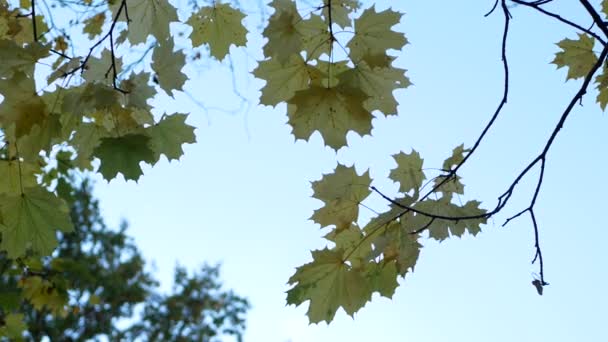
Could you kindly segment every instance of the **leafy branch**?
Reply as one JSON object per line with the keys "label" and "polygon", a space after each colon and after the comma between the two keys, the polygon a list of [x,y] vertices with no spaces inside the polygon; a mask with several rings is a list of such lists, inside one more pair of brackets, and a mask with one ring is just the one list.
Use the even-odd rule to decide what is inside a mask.
{"label": "leafy branch", "polygon": [[[517,185],[536,165],[540,163],[540,171],[536,186],[530,203],[527,207],[505,221],[504,226],[514,219],[526,213],[530,215],[534,231],[535,248],[536,252],[532,262],[539,261],[540,286],[548,285],[544,278],[544,267],[539,238],[539,229],[534,209],[543,181],[548,153],[558,134],[563,127],[567,118],[571,113],[576,103],[581,102],[594,76],[605,61],[608,54],[608,44],[602,39],[598,37],[598,41],[604,46],[597,60],[587,73],[577,93],[572,97],[548,139],[543,149],[519,174],[504,193],[498,197],[498,202],[494,209],[482,214],[475,215],[453,216],[429,213],[415,208],[414,205],[405,205],[396,200],[392,199],[374,187],[370,188],[392,204],[404,210],[391,218],[387,223],[398,219],[410,212],[425,216],[431,219],[426,225],[410,233],[417,235],[428,229],[435,220],[448,220],[457,222],[462,220],[479,219],[487,219],[497,214],[503,210],[514,192]],[[456,176],[457,172],[475,151],[492,125],[507,101],[509,81],[509,72],[506,54],[506,45],[510,14],[506,6],[505,0],[501,0],[501,5],[505,18],[502,45],[502,56],[504,71],[504,81],[503,96],[489,123],[485,127],[468,154],[436,185],[416,202],[421,202],[439,189],[449,180]],[[529,3],[517,0],[513,2],[531,7],[548,16],[588,33],[592,32],[539,7],[548,1]],[[593,19],[595,24],[599,27],[608,38],[608,29],[595,9],[585,0],[580,1]],[[351,256],[352,252],[345,257]]]}

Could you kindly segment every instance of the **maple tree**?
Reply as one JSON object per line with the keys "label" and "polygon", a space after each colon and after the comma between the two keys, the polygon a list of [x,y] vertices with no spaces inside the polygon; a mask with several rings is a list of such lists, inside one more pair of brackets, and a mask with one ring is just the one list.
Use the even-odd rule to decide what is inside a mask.
{"label": "maple tree", "polygon": [[[172,97],[189,79],[181,70],[188,61],[204,58],[188,46],[179,45],[170,24],[176,21],[192,29],[185,37],[193,48],[207,46],[210,59],[221,61],[229,57],[231,49],[247,46],[248,28],[243,24],[246,13],[231,1],[190,2],[187,8],[176,9],[170,0],[103,0],[57,1],[60,9],[40,7],[37,1],[1,1],[0,6],[0,53],[6,62],[0,69],[0,92],[4,98],[0,106],[0,122],[4,143],[0,163],[1,216],[2,250],[15,259],[26,253],[45,255],[55,248],[54,232],[71,230],[64,208],[59,186],[36,177],[46,167],[57,162],[58,151],[75,168],[98,172],[109,181],[120,173],[128,180],[137,180],[142,175],[141,162],[154,165],[163,154],[169,159],[180,159],[183,144],[195,142],[194,128],[186,123],[187,113],[152,115],[148,101],[161,91]],[[540,170],[530,203],[504,222],[527,214],[531,218],[535,236],[535,256],[540,276],[532,282],[541,294],[546,283],[534,205],[542,185],[548,153],[575,105],[594,83],[598,91],[597,101],[603,110],[608,103],[608,29],[604,20],[608,15],[608,0],[596,7],[586,0],[578,1],[595,25],[587,28],[543,7],[552,1],[497,0],[488,15],[500,15],[504,20],[501,49],[504,82],[502,98],[477,139],[455,147],[437,172],[428,172],[418,151],[395,152],[396,167],[388,177],[399,184],[400,195],[393,199],[374,186],[368,172],[359,175],[353,166],[338,165],[334,172],[313,183],[314,197],[325,203],[310,219],[329,230],[327,248],[313,252],[311,262],[298,268],[290,280],[287,303],[297,305],[310,300],[308,315],[311,322],[331,321],[340,307],[351,315],[361,308],[375,292],[390,298],[398,285],[397,280],[413,270],[425,237],[441,241],[453,236],[476,235],[487,220],[506,208],[520,181],[534,170]],[[399,114],[393,91],[412,85],[404,70],[393,65],[408,41],[404,33],[393,30],[403,15],[391,9],[377,10],[373,1],[364,3],[354,0],[317,0],[313,1],[273,0],[268,6],[273,10],[261,32],[267,40],[263,48],[264,57],[251,74],[267,83],[261,90],[260,105],[272,106],[285,105],[294,138],[307,140],[318,131],[326,145],[335,150],[347,147],[347,134],[371,135],[372,118]],[[511,19],[510,6],[523,6],[571,27],[579,36],[560,40],[553,62],[558,68],[567,68],[567,79],[583,79],[578,92],[573,96],[537,156],[521,170],[491,208],[485,210],[479,200],[459,201],[465,194],[459,170],[474,155],[505,106],[508,98],[509,70],[506,45]],[[369,195],[382,196],[392,207],[366,222],[359,218],[359,208]],[[55,11],[81,14],[63,24],[52,20]],[[140,44],[149,46],[141,56],[133,56],[128,47]],[[42,63],[52,66],[43,78],[38,73]],[[141,70],[137,73],[124,59],[135,60]]]}

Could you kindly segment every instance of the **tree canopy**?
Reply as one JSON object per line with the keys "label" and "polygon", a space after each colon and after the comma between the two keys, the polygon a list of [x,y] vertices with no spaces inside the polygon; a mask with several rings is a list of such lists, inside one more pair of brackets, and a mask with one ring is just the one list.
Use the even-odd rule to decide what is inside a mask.
{"label": "tree canopy", "polygon": [[[170,0],[106,0],[58,1],[51,7],[44,1],[0,1],[0,53],[5,62],[0,69],[0,127],[4,142],[0,157],[0,217],[1,249],[10,259],[51,254],[58,247],[55,235],[74,231],[67,212],[64,172],[53,174],[44,171],[51,167],[94,171],[111,181],[120,174],[127,180],[137,181],[142,175],[141,162],[153,165],[164,155],[168,160],[180,159],[183,145],[196,142],[194,128],[186,123],[188,113],[165,113],[149,104],[159,92],[173,97],[189,81],[183,66],[204,59],[226,61],[234,49],[245,47],[256,28],[245,23],[248,15],[236,1],[191,2],[179,8]],[[309,300],[308,316],[311,322],[331,321],[339,307],[352,315],[376,294],[391,298],[398,284],[396,280],[414,270],[424,238],[442,241],[453,236],[476,235],[487,221],[507,207],[515,212],[505,223],[524,215],[531,219],[539,274],[532,282],[541,295],[546,284],[535,206],[542,185],[548,154],[574,108],[592,86],[598,89],[596,101],[603,110],[608,102],[608,29],[604,22],[608,14],[608,0],[598,6],[584,0],[578,2],[593,23],[590,28],[567,19],[567,13],[554,13],[544,7],[553,1],[498,0],[487,15],[500,16],[505,24],[500,40],[504,86],[496,108],[477,137],[446,152],[443,165],[427,165],[417,150],[396,151],[393,157],[397,165],[388,177],[399,185],[399,196],[389,196],[374,185],[369,172],[356,172],[355,167],[339,164],[334,171],[312,183],[313,196],[324,203],[310,218],[328,231],[326,248],[312,251],[312,261],[299,267],[290,279],[286,303],[299,305]],[[400,114],[393,92],[412,86],[406,70],[395,65],[408,43],[405,33],[392,29],[402,18],[402,12],[376,8],[374,1],[336,0],[301,1],[273,0],[268,6],[271,12],[260,31],[265,41],[263,56],[251,74],[267,83],[261,90],[260,105],[284,107],[294,138],[307,140],[317,132],[330,149],[348,148],[347,134],[351,132],[361,136],[371,135],[372,119]],[[553,64],[567,70],[566,80],[581,80],[579,90],[570,100],[536,156],[519,171],[494,205],[467,198],[459,171],[477,151],[507,104],[509,93],[509,68],[507,46],[513,6],[520,6],[547,16],[577,31],[577,37],[558,41]],[[508,206],[521,181],[535,171],[539,171],[529,204],[522,209]],[[385,199],[392,207],[368,221],[361,220],[359,210],[371,195]]]}

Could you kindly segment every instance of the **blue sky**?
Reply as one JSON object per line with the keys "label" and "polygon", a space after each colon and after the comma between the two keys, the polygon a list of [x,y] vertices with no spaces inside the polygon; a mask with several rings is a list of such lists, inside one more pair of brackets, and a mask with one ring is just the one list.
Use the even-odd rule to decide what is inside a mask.
{"label": "blue sky", "polygon": [[[222,262],[222,278],[226,286],[249,298],[252,303],[245,340],[249,342],[368,341],[606,341],[605,323],[608,312],[606,249],[608,226],[604,220],[604,195],[608,190],[605,179],[608,119],[595,102],[596,91],[589,91],[581,106],[576,107],[550,153],[544,184],[536,207],[545,262],[546,279],[550,284],[541,298],[530,284],[538,267],[529,264],[534,254],[533,229],[526,215],[502,228],[505,219],[528,205],[537,173],[533,172],[521,183],[508,208],[485,226],[480,236],[449,239],[441,244],[427,239],[415,270],[401,284],[392,300],[376,297],[352,318],[340,310],[331,324],[309,325],[305,313],[308,306],[285,306],[286,282],[296,267],[310,261],[310,250],[325,247],[324,231],[308,219],[321,202],[311,198],[310,182],[333,170],[337,162],[356,166],[360,173],[369,168],[375,185],[388,194],[395,194],[398,186],[387,179],[389,171],[395,165],[390,155],[413,148],[422,154],[426,167],[439,167],[454,147],[462,143],[470,147],[490,117],[501,95],[500,39],[503,19],[500,12],[484,18],[493,1],[455,2],[405,1],[391,3],[394,9],[407,13],[398,29],[406,34],[411,44],[398,54],[398,64],[407,69],[414,86],[396,93],[399,104],[399,117],[375,119],[372,138],[349,135],[349,147],[336,153],[325,147],[317,133],[309,142],[295,142],[286,123],[285,105],[274,108],[259,106],[256,100],[264,83],[246,75],[262,56],[260,32],[249,34],[250,46],[247,50],[233,49],[237,90],[252,101],[248,110],[232,113],[214,110],[205,111],[182,93],[174,100],[160,95],[153,104],[168,111],[190,112],[189,123],[197,127],[198,144],[186,146],[181,162],[161,162],[136,183],[98,181],[96,189],[104,215],[111,224],[126,219],[130,224],[130,232],[149,260],[153,261],[164,288],[170,288],[173,266],[178,262],[192,269],[205,262]],[[538,154],[566,105],[577,90],[580,82],[565,82],[566,71],[549,64],[558,48],[554,44],[565,37],[576,38],[576,32],[523,7],[511,8],[513,17],[508,46],[511,82],[508,105],[482,146],[461,171],[466,185],[464,200],[477,199],[490,209],[522,168]],[[185,87],[195,98],[209,106],[229,109],[238,107],[239,99],[233,92],[230,70],[213,63],[187,70],[192,79]],[[575,2],[557,1],[553,7],[588,28],[591,23]],[[382,198],[372,197],[366,204],[380,211],[387,207]],[[377,9],[385,9],[389,1],[377,1]]]}

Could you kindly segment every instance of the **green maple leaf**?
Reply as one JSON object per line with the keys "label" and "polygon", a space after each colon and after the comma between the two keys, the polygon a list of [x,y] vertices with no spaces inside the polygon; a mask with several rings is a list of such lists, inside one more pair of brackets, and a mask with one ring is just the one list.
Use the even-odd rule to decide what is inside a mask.
{"label": "green maple leaf", "polygon": [[50,84],[56,80],[60,78],[67,77],[68,73],[80,67],[81,61],[82,61],[80,57],[76,57],[78,58],[73,58],[60,65],[58,65],[54,71],[47,76],[47,83]]}
{"label": "green maple leaf", "polygon": [[395,89],[408,87],[411,83],[405,75],[405,70],[392,67],[376,67],[372,69],[364,60],[354,68],[344,72],[340,75],[339,79],[342,86],[356,88],[360,89],[370,97],[365,102],[366,108],[370,111],[379,110],[386,115],[397,114],[397,107],[398,103],[392,94]]}
{"label": "green maple leaf", "polygon": [[322,179],[311,183],[314,192],[313,197],[318,199],[324,202],[324,206],[314,212],[311,219],[323,227],[331,225],[335,225],[338,230],[347,228],[358,219],[359,209],[359,204],[372,192],[369,188],[371,181],[368,171],[361,175],[357,174],[354,167],[349,167],[339,164],[333,173],[324,175]]}
{"label": "green maple leaf", "polygon": [[18,138],[23,136],[29,133],[33,126],[41,124],[48,114],[48,109],[41,97],[36,94],[35,81],[22,72],[15,72],[11,78],[4,79],[0,79],[0,93],[4,97],[4,101],[0,105],[0,124],[6,130],[14,126],[14,135]]}
{"label": "green maple leaf", "polygon": [[262,89],[262,94],[260,98],[260,103],[266,105],[275,106],[280,103],[291,99],[298,90],[306,89],[311,81],[309,67],[301,56],[296,54],[290,56],[290,58],[286,63],[282,64],[275,59],[271,59],[259,62],[258,66],[253,72],[255,77],[265,80],[267,83]]}
{"label": "green maple leaf", "polygon": [[298,31],[297,26],[303,19],[298,12],[295,2],[288,0],[273,0],[270,6],[274,8],[275,12],[270,18],[268,24],[263,32],[263,36],[269,39],[263,48],[265,57],[276,57],[278,61],[282,64],[288,61],[291,55],[298,54],[302,49],[303,45],[302,38],[302,34]]}
{"label": "green maple leaf", "polygon": [[351,13],[355,11],[359,8],[360,4],[357,0],[330,0],[324,0],[323,12],[323,16],[325,17],[327,22],[329,22],[329,9],[331,3],[331,12],[332,22],[343,28],[352,26],[352,21],[350,18]]}
{"label": "green maple leaf", "polygon": [[324,20],[320,16],[312,14],[308,19],[297,22],[296,28],[302,43],[302,50],[306,51],[307,55],[307,60],[310,60],[318,58],[325,53],[329,57],[333,42],[328,27]]}
{"label": "green maple leaf", "polygon": [[[387,242],[383,249],[384,261],[396,260],[397,273],[404,277],[410,269],[413,271],[418,259],[422,245],[421,246],[417,240],[418,236],[413,234],[408,230],[404,229],[404,223],[400,221],[400,224],[391,225],[385,232],[384,237],[387,241]],[[400,220],[404,221],[403,216]]]}
{"label": "green maple leaf", "polygon": [[101,138],[105,137],[109,134],[97,125],[92,123],[81,123],[69,143],[77,150],[77,157],[74,162],[74,164],[82,169],[91,169],[91,161],[95,149],[101,142]]}
{"label": "green maple leaf", "polygon": [[555,54],[555,59],[550,63],[557,64],[558,69],[565,66],[568,67],[568,71],[566,80],[584,77],[587,75],[597,61],[597,57],[593,50],[595,43],[595,39],[587,34],[579,34],[579,39],[577,40],[565,39],[556,44],[563,50]]}
{"label": "green maple leaf", "polygon": [[[135,44],[144,43],[147,39],[148,35],[152,34],[159,42],[167,40],[170,35],[170,23],[178,21],[176,9],[166,0],[127,0],[127,5],[129,20],[128,32],[127,36],[131,44]],[[116,1],[110,6],[114,17],[120,7],[121,1]],[[126,19],[124,8],[121,14],[121,19]]]}
{"label": "green maple leaf", "polygon": [[335,229],[325,236],[327,240],[331,241],[335,244],[335,248],[343,251],[344,255],[348,257],[347,261],[350,262],[350,265],[355,268],[362,268],[370,261],[370,257],[372,250],[372,245],[370,240],[365,238],[362,230],[356,224],[352,224],[347,228]]}
{"label": "green maple leaf", "polygon": [[240,10],[232,8],[229,4],[214,3],[213,7],[204,7],[190,17],[187,22],[193,29],[190,36],[193,46],[197,47],[203,44],[209,44],[211,55],[221,61],[229,52],[230,45],[241,46],[245,46],[247,41],[246,36],[247,30],[241,22],[245,16]]}
{"label": "green maple leaf", "polygon": [[185,63],[185,55],[180,51],[174,52],[174,41],[170,38],[163,42],[159,41],[157,46],[154,51],[152,58],[153,61],[152,68],[156,73],[156,79],[160,87],[168,94],[173,94],[174,90],[181,90],[187,78],[181,71]]}
{"label": "green maple leaf", "polygon": [[434,187],[436,187],[443,182],[441,186],[434,191],[438,192],[442,192],[447,195],[451,196],[451,194],[464,194],[464,185],[461,181],[461,176],[453,176],[449,179],[446,180],[447,176],[437,176],[434,181]]}
{"label": "green maple leaf", "polygon": [[377,13],[373,5],[371,8],[365,10],[361,16],[355,20],[355,35],[347,45],[350,50],[350,55],[353,60],[358,63],[364,56],[369,55],[385,54],[388,49],[401,50],[407,41],[403,33],[392,31],[391,27],[399,23],[402,14],[389,9]]}
{"label": "green maple leaf", "polygon": [[[431,214],[452,217],[461,217],[481,215],[485,214],[486,210],[479,208],[479,202],[475,201],[469,201],[463,206],[459,206],[450,202],[451,196],[445,196],[437,200],[428,199],[415,204],[415,209]],[[480,225],[486,223],[487,218],[479,218],[477,219],[465,219],[457,220],[435,219],[428,228],[430,237],[440,241],[445,240],[450,234],[456,236],[461,237],[467,231],[474,236],[481,232]]]}
{"label": "green maple leaf", "polygon": [[20,71],[33,78],[34,66],[39,60],[48,56],[50,51],[49,47],[36,42],[30,43],[25,46],[21,46],[15,43],[14,41],[6,39],[0,39],[0,59],[3,63],[0,63],[0,76],[5,77],[11,77],[15,71]]}
{"label": "green maple leaf", "polygon": [[49,114],[38,124],[34,125],[29,133],[18,140],[19,148],[19,155],[25,160],[32,161],[37,160],[41,151],[50,152],[55,144],[67,137],[62,135],[62,128],[59,115]]}
{"label": "green maple leaf", "polygon": [[37,185],[35,174],[40,172],[40,168],[35,165],[37,164],[21,162],[21,166],[17,160],[0,160],[0,194],[20,194],[22,188],[33,187]]}
{"label": "green maple leaf", "polygon": [[400,183],[399,191],[403,193],[407,193],[413,189],[416,194],[416,198],[422,184],[422,183],[426,177],[422,169],[423,161],[418,152],[414,150],[409,154],[402,152],[393,156],[397,164],[396,168],[391,170],[389,177],[394,181]]}
{"label": "green maple leaf", "polygon": [[608,63],[605,63],[602,70],[601,74],[597,76],[595,81],[597,85],[598,93],[596,101],[599,103],[602,110],[605,110],[608,103]]}
{"label": "green maple leaf", "polygon": [[397,281],[397,263],[393,261],[388,262],[382,261],[380,262],[373,262],[366,266],[366,276],[373,292],[377,292],[382,296],[388,298],[392,298],[396,289],[399,285]]}
{"label": "green maple leaf", "polygon": [[149,145],[154,153],[156,161],[160,156],[160,154],[164,154],[169,161],[179,159],[183,154],[182,145],[186,143],[192,144],[196,142],[196,138],[194,132],[194,127],[190,126],[185,123],[187,116],[186,114],[174,114],[165,117],[158,123],[145,129],[146,133],[150,138]]}
{"label": "green maple leaf", "polygon": [[124,96],[124,100],[123,102],[125,106],[142,109],[149,111],[152,107],[146,102],[156,94],[155,90],[149,83],[150,77],[150,73],[142,72],[138,74],[132,73],[128,79],[121,82],[120,88],[127,92]]}
{"label": "green maple leaf", "polygon": [[46,190],[38,187],[25,188],[23,193],[6,195],[0,200],[0,211],[2,215],[2,224],[0,224],[0,231],[2,235],[2,240],[0,244],[0,249],[4,250],[10,258],[22,257],[30,247],[35,254],[44,255],[49,255],[57,245],[56,230],[58,229],[64,232],[69,232],[73,230],[68,208],[64,201]]}
{"label": "green maple leaf", "polygon": [[361,135],[370,134],[372,126],[372,114],[364,108],[364,102],[367,98],[366,94],[357,89],[350,89],[343,87],[336,87],[330,88],[317,86],[313,86],[307,89],[298,91],[287,103],[295,106],[288,106],[289,123],[292,127],[294,136],[300,139],[308,140],[314,131],[319,131],[327,145],[336,150],[347,145],[346,136],[349,131],[353,131]]}
{"label": "green maple leaf", "polygon": [[311,323],[317,323],[323,321],[330,322],[334,317],[337,310],[341,307],[351,316],[371,299],[371,288],[362,270],[351,268],[342,259],[343,251],[325,249],[312,252],[313,261],[298,268],[295,273],[289,280],[289,284],[294,285],[287,293],[287,304],[299,305],[305,301],[310,300],[309,308],[307,314]]}
{"label": "green maple leaf", "polygon": [[94,149],[93,154],[101,160],[99,171],[108,182],[117,176],[121,172],[126,180],[133,180],[137,181],[143,172],[139,164],[143,161],[152,164],[157,160],[154,153],[149,146],[150,137],[140,134],[129,134],[121,137],[112,137],[102,138],[100,144]]}
{"label": "green maple leaf", "polygon": [[[24,43],[31,43],[34,41],[33,28],[31,17],[27,16],[17,16],[15,24],[19,26],[19,28],[12,38],[16,43],[20,45]],[[41,15],[37,15],[35,21],[36,21],[37,33],[39,34],[38,41],[45,43],[45,35],[41,35],[40,33],[49,31],[49,28],[45,21],[45,16]]]}
{"label": "green maple leaf", "polygon": [[443,164],[443,170],[447,171],[452,170],[452,168],[458,165],[464,160],[465,154],[466,153],[470,152],[470,149],[466,148],[465,150],[464,145],[465,144],[462,144],[453,149],[452,155],[445,160]]}
{"label": "green maple leaf", "polygon": [[[88,60],[84,70],[82,74],[84,79],[89,82],[101,81],[105,81],[107,83],[112,81],[113,75],[111,68],[112,64],[112,55],[110,49],[104,49],[101,54],[100,58],[92,57]],[[114,64],[116,65],[117,71],[120,71],[122,67],[122,60],[116,56],[114,59]]]}

